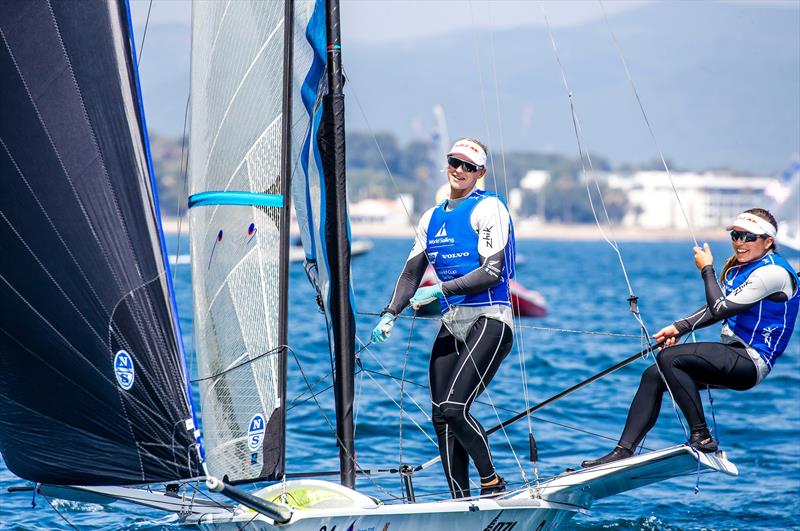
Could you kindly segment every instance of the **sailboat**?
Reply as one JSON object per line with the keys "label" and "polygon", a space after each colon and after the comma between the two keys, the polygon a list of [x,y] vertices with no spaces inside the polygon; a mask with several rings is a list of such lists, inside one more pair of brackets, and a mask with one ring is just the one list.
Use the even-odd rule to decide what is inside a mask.
{"label": "sailboat", "polygon": [[[412,475],[437,461],[402,470],[383,470],[403,477],[407,491],[400,503],[384,503],[356,490],[356,479],[379,471],[362,470],[356,459],[353,423],[354,327],[344,166],[344,105],[337,1],[197,2],[193,14],[190,220],[200,416],[193,402],[158,207],[128,7],[123,0],[82,2],[35,0],[0,4],[2,96],[0,100],[0,160],[4,168],[0,201],[0,353],[0,451],[10,470],[45,496],[98,503],[129,502],[177,514],[180,522],[209,529],[239,529],[243,524],[261,529],[444,529],[461,525],[489,529],[557,529],[601,498],[700,468],[736,475],[737,469],[721,454],[701,454],[681,445],[591,469],[573,471],[490,498],[415,502]],[[336,441],[339,449],[339,482],[291,478],[285,459],[289,218],[290,203],[297,211],[306,252],[305,267],[324,309],[335,356]],[[235,503],[199,498],[196,488],[201,481]],[[268,488],[247,492],[240,485],[272,481]],[[308,470],[300,476],[326,475]]]}

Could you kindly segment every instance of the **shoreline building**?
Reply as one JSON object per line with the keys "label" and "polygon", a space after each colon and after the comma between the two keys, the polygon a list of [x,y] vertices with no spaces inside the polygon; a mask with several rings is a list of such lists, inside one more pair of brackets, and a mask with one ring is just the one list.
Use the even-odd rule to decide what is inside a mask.
{"label": "shoreline building", "polygon": [[[639,171],[627,176],[612,174],[606,175],[608,186],[625,192],[628,197],[629,207],[621,225],[657,229],[685,229],[687,225],[686,217],[694,228],[711,228],[724,227],[742,211],[755,206],[770,206],[773,202],[766,192],[777,180],[772,177],[738,176],[733,174],[709,172],[700,173],[688,172],[672,173],[672,184],[667,173],[663,171]],[[681,203],[686,216],[681,210]]]}

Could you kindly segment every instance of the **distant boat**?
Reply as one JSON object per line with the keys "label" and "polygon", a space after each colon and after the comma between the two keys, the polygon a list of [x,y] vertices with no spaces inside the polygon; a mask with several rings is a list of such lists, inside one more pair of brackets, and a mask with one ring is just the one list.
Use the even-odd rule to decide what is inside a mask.
{"label": "distant boat", "polygon": [[[545,298],[537,291],[528,290],[514,279],[509,279],[509,286],[513,310],[516,316],[525,317],[545,317],[547,314],[547,306]],[[437,281],[433,268],[428,266],[421,282],[420,286],[429,286],[435,284]],[[440,305],[438,299],[421,308],[419,311],[424,314],[431,315],[440,313]]]}
{"label": "distant boat", "polygon": [[[351,242],[351,257],[354,257],[365,254],[373,249],[373,243],[369,240],[356,240]],[[292,263],[302,262],[306,259],[306,254],[301,242],[296,242],[289,248],[289,261]]]}

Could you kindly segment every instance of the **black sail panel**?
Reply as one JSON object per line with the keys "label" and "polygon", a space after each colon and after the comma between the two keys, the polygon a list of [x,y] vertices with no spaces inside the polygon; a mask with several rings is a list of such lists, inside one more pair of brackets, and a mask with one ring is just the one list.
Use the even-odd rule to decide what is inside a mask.
{"label": "black sail panel", "polygon": [[24,479],[53,484],[116,485],[172,480],[200,475],[185,369],[165,263],[130,35],[129,15],[124,1],[33,1],[0,2],[0,450],[10,470]]}

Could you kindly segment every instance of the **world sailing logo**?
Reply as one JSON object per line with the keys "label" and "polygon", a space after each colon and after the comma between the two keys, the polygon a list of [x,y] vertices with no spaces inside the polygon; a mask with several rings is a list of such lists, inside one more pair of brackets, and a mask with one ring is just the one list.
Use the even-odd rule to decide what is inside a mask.
{"label": "world sailing logo", "polygon": [[455,242],[454,238],[448,237],[446,229],[446,225],[442,225],[442,226],[436,233],[433,238],[428,243],[429,245],[452,244]]}
{"label": "world sailing logo", "polygon": [[262,444],[265,432],[265,424],[263,416],[260,414],[255,414],[249,423],[247,434],[248,438],[248,448],[252,451],[258,450]]}
{"label": "world sailing logo", "polygon": [[121,350],[116,353],[114,360],[114,371],[118,382],[121,388],[128,391],[133,385],[135,378],[135,372],[132,357],[125,350]]}

